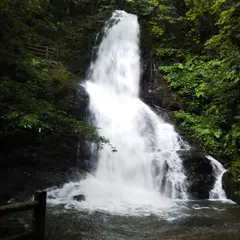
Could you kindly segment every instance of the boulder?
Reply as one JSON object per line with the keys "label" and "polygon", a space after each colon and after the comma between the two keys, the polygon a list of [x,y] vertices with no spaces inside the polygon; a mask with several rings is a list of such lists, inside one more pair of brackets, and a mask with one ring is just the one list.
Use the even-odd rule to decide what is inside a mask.
{"label": "boulder", "polygon": [[77,195],[73,196],[73,200],[79,201],[79,202],[87,200],[86,199],[86,197],[82,194]]}
{"label": "boulder", "polygon": [[209,193],[213,187],[215,182],[215,178],[213,173],[213,169],[210,161],[206,158],[204,154],[199,152],[195,150],[185,151],[187,150],[180,150],[182,151],[178,151],[178,156],[182,159],[184,168],[187,176],[188,188],[188,192],[192,197],[194,199],[208,199],[209,197]]}
{"label": "boulder", "polygon": [[228,198],[240,205],[240,195],[237,195],[236,192],[240,190],[239,189],[236,185],[234,181],[232,173],[228,171],[227,171],[223,174],[222,181],[222,185],[227,197]]}

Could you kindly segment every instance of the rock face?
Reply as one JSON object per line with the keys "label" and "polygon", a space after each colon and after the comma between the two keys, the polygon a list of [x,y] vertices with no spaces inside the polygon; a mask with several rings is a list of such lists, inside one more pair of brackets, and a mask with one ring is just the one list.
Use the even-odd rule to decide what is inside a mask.
{"label": "rock face", "polygon": [[215,180],[213,173],[213,169],[211,164],[209,160],[203,154],[193,150],[188,151],[182,150],[184,151],[179,151],[178,153],[180,157],[183,161],[183,165],[185,169],[188,178],[187,180],[189,184],[188,188],[188,192],[190,196],[195,199],[208,199],[210,190],[213,188]]}
{"label": "rock face", "polygon": [[[162,79],[162,76],[152,76],[153,79],[150,78],[143,83],[144,85],[144,89],[143,98],[147,104],[151,106],[156,105],[167,110],[168,111],[175,111],[180,110],[180,105],[179,107],[178,102],[174,93],[170,90],[169,86],[166,81],[167,80]],[[154,70],[148,68],[145,71],[149,72]]]}
{"label": "rock face", "polygon": [[82,194],[80,194],[75,196],[74,195],[73,199],[80,202],[83,201],[87,200],[86,199],[84,195]]}
{"label": "rock face", "polygon": [[240,190],[236,187],[236,186],[233,179],[233,175],[228,171],[227,171],[223,174],[222,181],[222,185],[227,197],[228,198],[237,203],[240,205],[240,195],[237,195],[236,192]]}
{"label": "rock face", "polygon": [[80,120],[82,120],[86,118],[88,114],[88,109],[89,97],[84,87],[78,84],[76,84],[75,89],[76,87],[76,92],[74,101],[73,106],[73,113],[74,117]]}

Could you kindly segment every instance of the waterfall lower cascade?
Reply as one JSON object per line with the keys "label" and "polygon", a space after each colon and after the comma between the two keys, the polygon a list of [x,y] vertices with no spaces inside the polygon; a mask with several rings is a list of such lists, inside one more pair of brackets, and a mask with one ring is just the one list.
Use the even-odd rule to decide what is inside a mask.
{"label": "waterfall lower cascade", "polygon": [[221,200],[227,199],[226,194],[222,187],[222,177],[226,170],[224,168],[221,163],[217,161],[217,160],[210,156],[207,156],[207,157],[210,161],[213,168],[214,175],[216,180],[213,188],[210,192],[210,199],[223,199]]}
{"label": "waterfall lower cascade", "polygon": [[156,209],[164,209],[175,204],[173,199],[188,199],[187,191],[186,178],[181,160],[176,152],[182,148],[181,139],[175,131],[173,126],[164,122],[162,118],[158,116],[144,103],[139,98],[139,84],[141,70],[140,65],[139,34],[139,27],[137,16],[121,11],[115,11],[112,17],[105,25],[103,38],[97,53],[96,60],[91,63],[89,76],[84,85],[90,97],[90,109],[92,122],[99,130],[99,134],[109,140],[112,146],[116,148],[117,152],[113,152],[111,146],[105,145],[98,155],[98,164],[94,173],[90,174],[83,180],[79,182],[65,184],[62,189],[52,190],[50,194],[55,201],[64,203],[68,205],[77,204],[73,199],[74,195],[82,194],[86,197],[86,201],[78,203],[81,208],[108,210],[106,211],[128,212],[141,210],[146,211],[152,211],[156,213]]}

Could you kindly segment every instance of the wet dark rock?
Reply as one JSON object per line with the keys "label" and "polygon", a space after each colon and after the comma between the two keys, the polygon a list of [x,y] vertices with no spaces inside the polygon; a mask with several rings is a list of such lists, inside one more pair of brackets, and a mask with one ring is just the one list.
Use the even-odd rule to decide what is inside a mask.
{"label": "wet dark rock", "polygon": [[167,90],[165,93],[165,89],[161,89],[157,90],[151,90],[147,93],[145,94],[143,98],[144,98],[145,102],[151,106],[154,105],[156,105],[166,109],[169,109],[170,101],[170,97],[167,92]]}
{"label": "wet dark rock", "polygon": [[168,111],[176,111],[180,110],[180,107],[177,102],[175,94],[171,91],[170,90],[168,83],[160,76],[155,76],[155,78],[152,83],[148,83],[148,88],[142,93],[144,101],[149,105],[152,106],[156,105]]}
{"label": "wet dark rock", "polygon": [[152,105],[151,106],[153,110],[157,115],[161,116],[162,119],[167,122],[172,123],[172,119],[170,113],[169,115],[169,111],[165,109],[154,104]]}
{"label": "wet dark rock", "polygon": [[74,101],[73,106],[73,114],[76,119],[81,120],[85,119],[87,117],[88,113],[88,109],[89,97],[84,87],[78,84],[76,84],[76,92]]}
{"label": "wet dark rock", "polygon": [[176,103],[174,103],[170,105],[169,108],[170,111],[179,111],[181,109],[180,106]]}
{"label": "wet dark rock", "polygon": [[240,196],[237,195],[236,192],[239,191],[239,190],[235,183],[234,182],[233,176],[230,171],[226,171],[223,175],[222,180],[222,185],[227,197],[228,198],[237,203],[240,205]]}
{"label": "wet dark rock", "polygon": [[191,196],[195,199],[208,199],[209,197],[209,193],[213,187],[214,185],[215,180],[212,166],[209,160],[205,157],[203,153],[192,150],[191,151],[181,150],[182,151],[178,151],[179,156],[183,161],[183,165],[185,169],[187,177],[188,185],[188,191]]}
{"label": "wet dark rock", "polygon": [[[82,120],[86,121],[89,116],[88,108],[89,102],[89,96],[84,87],[78,84],[77,83],[76,89],[77,87],[77,92],[75,96],[75,100],[73,106],[73,115],[77,120],[82,121]],[[91,154],[89,146],[86,141],[84,137],[79,137],[78,140],[77,146],[76,146],[75,150],[77,154],[76,158],[77,160],[77,164],[76,164],[78,168],[84,171],[88,171],[92,169],[91,162],[90,160]]]}
{"label": "wet dark rock", "polygon": [[[160,172],[164,172],[164,175],[166,175],[168,171],[169,167],[170,166],[166,163],[164,163],[164,165],[160,167],[158,161],[154,160],[152,162],[152,173],[155,178],[159,176],[162,173]],[[164,177],[165,179],[165,176]]]}
{"label": "wet dark rock", "polygon": [[73,199],[80,202],[83,201],[87,200],[86,199],[86,197],[82,194],[80,194],[75,196],[74,195]]}

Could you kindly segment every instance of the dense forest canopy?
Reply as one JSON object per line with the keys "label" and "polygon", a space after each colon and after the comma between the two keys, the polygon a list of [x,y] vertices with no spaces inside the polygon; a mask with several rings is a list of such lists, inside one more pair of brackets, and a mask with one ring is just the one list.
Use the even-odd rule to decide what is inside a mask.
{"label": "dense forest canopy", "polygon": [[[151,38],[151,45],[154,61],[158,64],[158,68],[161,75],[168,83],[178,103],[178,109],[173,112],[174,119],[184,133],[190,136],[209,152],[222,158],[227,159],[232,173],[235,177],[235,183],[240,186],[240,160],[239,156],[240,142],[240,26],[239,18],[240,4],[238,0],[123,0],[102,0],[98,1],[86,0],[0,0],[1,37],[0,106],[1,116],[0,120],[1,128],[0,133],[2,139],[23,139],[23,136],[30,136],[30,139],[47,139],[49,135],[68,136],[80,134],[89,139],[94,139],[98,141],[107,141],[97,135],[95,129],[83,120],[76,119],[72,113],[71,109],[76,91],[76,85],[83,76],[89,63],[91,50],[95,36],[113,9],[122,8],[139,15],[140,20],[148,27],[151,34],[142,38]],[[40,57],[31,53],[28,48],[29,44],[36,44],[53,48],[59,50],[58,58]]]}

